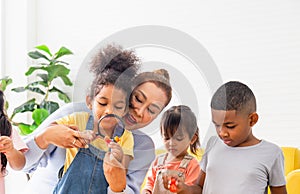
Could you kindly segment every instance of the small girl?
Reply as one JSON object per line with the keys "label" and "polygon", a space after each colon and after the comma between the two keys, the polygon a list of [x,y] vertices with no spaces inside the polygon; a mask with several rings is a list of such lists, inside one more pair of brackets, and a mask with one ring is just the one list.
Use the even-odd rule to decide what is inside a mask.
{"label": "small girl", "polygon": [[[182,182],[188,185],[194,185],[200,172],[200,167],[197,160],[195,158],[188,154],[188,147],[193,154],[197,155],[197,149],[200,145],[198,133],[197,119],[189,107],[182,105],[178,106],[174,106],[169,109],[163,114],[160,125],[161,134],[163,139],[164,145],[167,151],[167,153],[157,156],[149,170],[147,175],[146,184],[143,190],[143,194],[165,194],[175,192],[179,192],[181,188],[180,187]],[[171,182],[169,181],[163,181],[163,179],[167,179],[172,176]],[[164,185],[167,182],[170,184]]]}
{"label": "small girl", "polygon": [[[78,112],[63,118],[56,121],[57,124],[49,127],[61,127],[76,126],[81,131],[91,130],[97,133],[98,129],[98,123],[99,119],[108,114],[114,114],[121,118],[123,117],[127,110],[128,99],[131,91],[131,80],[135,77],[139,60],[132,51],[127,51],[112,45],[109,46],[99,51],[92,62],[90,70],[96,75],[91,86],[90,91],[86,98],[87,105],[91,112]],[[106,194],[108,185],[103,172],[103,160],[105,153],[111,148],[112,155],[127,168],[131,159],[133,159],[133,147],[134,143],[132,133],[125,129],[124,132],[119,138],[118,143],[114,142],[107,143],[103,138],[89,139],[87,141],[92,140],[88,147],[79,149],[73,148],[67,148],[65,168],[65,172],[55,189],[53,193],[75,193]],[[101,124],[103,128],[101,132],[111,138],[113,134],[111,129],[116,125],[116,120],[109,118],[105,118]],[[82,143],[79,138],[73,140],[72,144],[76,147]]]}
{"label": "small girl", "polygon": [[2,91],[0,89],[0,136],[0,144],[1,162],[0,166],[1,170],[0,175],[0,194],[4,194],[5,192],[4,176],[8,175],[7,174],[7,171],[6,166],[8,161],[10,166],[10,167],[15,170],[20,170],[24,167],[25,163],[25,157],[23,153],[28,149],[25,143],[23,142],[18,134],[18,132],[13,129],[11,123],[10,123],[4,110],[4,103],[5,105],[4,95]]}

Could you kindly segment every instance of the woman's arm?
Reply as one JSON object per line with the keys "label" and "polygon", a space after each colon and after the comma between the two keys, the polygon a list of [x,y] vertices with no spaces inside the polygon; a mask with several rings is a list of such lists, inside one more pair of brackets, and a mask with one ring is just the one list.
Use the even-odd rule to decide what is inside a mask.
{"label": "woman's arm", "polygon": [[[29,149],[25,154],[26,161],[25,166],[23,169],[24,172],[30,172],[34,171],[38,165],[44,166],[43,167],[47,166],[47,162],[52,152],[54,152],[57,148],[57,146],[52,144],[46,143],[40,140],[46,139],[49,134],[56,135],[58,134],[52,133],[46,129],[56,120],[70,114],[74,112],[89,111],[84,102],[78,103],[70,103],[63,106],[50,115],[33,133],[25,137],[24,142],[28,145]],[[58,146],[61,140],[61,136],[57,137],[53,136],[57,139],[52,142],[57,142]]]}
{"label": "woman's arm", "polygon": [[[66,148],[80,147],[84,147],[86,145],[83,145],[84,141],[85,140],[76,141],[82,138],[81,137],[76,126],[69,126],[63,125],[53,124],[46,128],[46,129],[43,133],[39,134],[35,137],[35,141],[38,146],[42,149],[47,149],[50,144],[55,145],[59,147]],[[74,143],[75,140],[75,145]]]}

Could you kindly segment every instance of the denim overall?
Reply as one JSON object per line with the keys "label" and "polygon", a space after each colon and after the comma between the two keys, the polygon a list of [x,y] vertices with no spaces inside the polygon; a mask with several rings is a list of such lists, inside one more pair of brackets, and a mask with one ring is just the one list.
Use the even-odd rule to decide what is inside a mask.
{"label": "denim overall", "polygon": [[156,178],[155,180],[153,189],[152,194],[173,194],[175,193],[168,191],[170,190],[165,189],[163,183],[162,178],[162,174],[165,173],[169,175],[177,175],[177,177],[183,181],[185,180],[185,172],[187,167],[189,163],[193,158],[191,155],[185,155],[180,164],[178,168],[179,169],[166,169],[165,163],[168,153],[158,156],[158,163],[157,161],[159,171],[157,171]]}
{"label": "denim overall", "polygon": [[[108,184],[104,175],[103,168],[103,159],[106,152],[103,151],[96,148],[90,144],[88,148],[80,148],[74,159],[69,167],[66,172],[58,183],[56,187],[53,192],[55,194],[107,194],[107,190]],[[90,116],[85,130],[93,130],[93,116]]]}

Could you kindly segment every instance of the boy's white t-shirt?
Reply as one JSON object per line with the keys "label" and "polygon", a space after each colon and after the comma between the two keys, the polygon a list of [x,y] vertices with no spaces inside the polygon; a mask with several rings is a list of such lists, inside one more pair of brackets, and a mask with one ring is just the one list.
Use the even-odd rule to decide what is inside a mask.
{"label": "boy's white t-shirt", "polygon": [[[16,150],[20,150],[20,151],[24,152],[28,150],[28,148],[24,142],[22,140],[20,136],[17,131],[16,131],[13,127],[12,132],[11,136],[10,136],[13,142],[14,147]],[[4,181],[5,175],[2,175],[0,171],[0,194],[5,194],[5,183]],[[0,170],[2,166],[0,159]]]}
{"label": "boy's white t-shirt", "polygon": [[263,140],[256,145],[244,147],[232,147],[228,146],[218,137],[215,136],[210,138],[207,147],[200,164],[201,168],[206,174],[203,190],[202,194],[267,194],[267,186],[281,186],[286,185],[284,173],[284,157],[281,148],[274,144]]}

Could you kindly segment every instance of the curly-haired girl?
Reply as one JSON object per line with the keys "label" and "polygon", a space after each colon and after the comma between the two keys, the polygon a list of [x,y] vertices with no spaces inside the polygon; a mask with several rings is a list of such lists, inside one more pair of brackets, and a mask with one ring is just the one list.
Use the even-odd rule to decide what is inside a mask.
{"label": "curly-haired girl", "polygon": [[[90,71],[95,74],[89,93],[86,97],[86,103],[91,112],[78,112],[63,118],[56,121],[56,125],[50,127],[57,127],[76,126],[81,131],[90,130],[98,133],[98,121],[106,115],[113,114],[122,118],[126,112],[127,108],[129,95],[131,90],[131,81],[135,76],[139,64],[138,59],[132,51],[122,50],[122,48],[114,45],[110,45],[99,51],[92,61]],[[128,130],[124,130],[124,132],[119,138],[119,142],[110,142],[107,144],[103,138],[98,138],[94,139],[93,135],[86,141],[92,141],[87,148],[69,148],[67,151],[65,167],[65,172],[55,189],[53,193],[107,193],[108,184],[104,176],[103,169],[103,160],[105,152],[111,149],[111,154],[117,159],[127,168],[130,161],[133,157],[133,147],[134,143],[133,136]],[[116,124],[116,120],[111,118],[102,119],[101,125],[103,128],[101,133],[105,134],[112,139],[113,129]],[[78,144],[85,143],[75,138],[72,144]]]}

